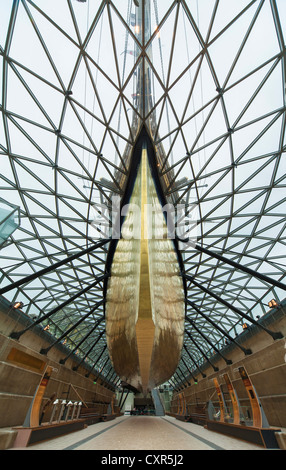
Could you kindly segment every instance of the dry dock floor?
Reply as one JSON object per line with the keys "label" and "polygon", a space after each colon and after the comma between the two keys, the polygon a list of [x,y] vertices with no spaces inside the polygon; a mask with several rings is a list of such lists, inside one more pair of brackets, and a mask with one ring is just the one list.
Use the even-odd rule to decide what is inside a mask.
{"label": "dry dock floor", "polygon": [[162,417],[136,416],[122,416],[113,421],[97,423],[82,430],[60,437],[30,446],[24,450],[115,450],[121,451],[124,450],[159,450],[163,451],[194,450],[264,450],[262,447],[217,433],[208,430],[201,426],[195,424],[182,422],[168,416]]}

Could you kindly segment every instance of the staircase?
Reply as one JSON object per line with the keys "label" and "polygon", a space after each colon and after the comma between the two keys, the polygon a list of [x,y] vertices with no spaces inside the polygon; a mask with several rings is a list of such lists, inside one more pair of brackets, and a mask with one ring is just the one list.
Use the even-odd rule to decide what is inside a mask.
{"label": "staircase", "polygon": [[165,416],[165,411],[162,403],[161,400],[159,391],[157,389],[153,389],[151,393],[152,393],[152,396],[155,408],[155,415],[158,416]]}

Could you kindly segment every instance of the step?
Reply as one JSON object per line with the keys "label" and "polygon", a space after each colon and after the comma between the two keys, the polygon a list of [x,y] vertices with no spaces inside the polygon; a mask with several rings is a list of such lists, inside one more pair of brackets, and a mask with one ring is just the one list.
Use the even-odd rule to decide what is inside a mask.
{"label": "step", "polygon": [[9,429],[2,428],[1,430],[0,428],[0,450],[5,450],[13,447],[13,445],[17,435],[17,431],[16,431]]}
{"label": "step", "polygon": [[280,432],[276,432],[275,435],[277,441],[280,449],[285,450],[286,450],[286,432],[282,431]]}

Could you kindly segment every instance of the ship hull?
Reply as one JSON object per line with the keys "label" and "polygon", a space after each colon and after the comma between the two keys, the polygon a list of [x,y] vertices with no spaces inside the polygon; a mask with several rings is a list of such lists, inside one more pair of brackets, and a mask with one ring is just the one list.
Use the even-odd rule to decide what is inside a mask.
{"label": "ship hull", "polygon": [[179,363],[183,343],[185,311],[184,290],[178,259],[174,244],[168,235],[168,226],[162,210],[162,205],[159,201],[155,185],[149,165],[147,150],[143,148],[139,167],[122,228],[122,235],[116,246],[113,256],[106,294],[106,336],[110,358],[114,368],[121,380],[145,394],[170,379],[174,373]]}

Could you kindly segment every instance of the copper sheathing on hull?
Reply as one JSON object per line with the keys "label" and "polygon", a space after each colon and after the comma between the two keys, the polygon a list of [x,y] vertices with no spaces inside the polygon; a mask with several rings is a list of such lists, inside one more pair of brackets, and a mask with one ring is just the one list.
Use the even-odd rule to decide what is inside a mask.
{"label": "copper sheathing on hull", "polygon": [[126,218],[122,228],[122,238],[118,243],[113,259],[106,297],[106,333],[108,349],[113,366],[121,380],[126,382],[145,394],[152,389],[167,381],[174,373],[179,362],[183,343],[184,325],[184,291],[176,253],[172,241],[168,237],[167,226],[152,177],[148,162],[147,151],[143,149],[140,168],[135,183]]}

